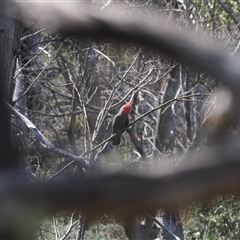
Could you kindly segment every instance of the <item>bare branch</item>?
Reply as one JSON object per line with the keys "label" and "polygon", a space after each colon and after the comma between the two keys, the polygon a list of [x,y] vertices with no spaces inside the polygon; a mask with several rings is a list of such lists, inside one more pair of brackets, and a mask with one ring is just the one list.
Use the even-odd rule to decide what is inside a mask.
{"label": "bare branch", "polygon": [[222,0],[218,0],[218,2],[224,10],[231,18],[237,26],[240,31],[240,24],[239,20],[235,17],[233,11],[226,6],[223,2]]}
{"label": "bare branch", "polygon": [[76,161],[83,165],[83,167],[88,168],[88,164],[91,160],[87,158],[76,156],[72,154],[65,152],[57,148],[40,132],[36,127],[28,118],[24,116],[15,109],[10,105],[7,102],[6,104],[13,115],[21,120],[38,140],[42,143],[42,146],[48,149],[53,152],[59,156],[71,159]]}

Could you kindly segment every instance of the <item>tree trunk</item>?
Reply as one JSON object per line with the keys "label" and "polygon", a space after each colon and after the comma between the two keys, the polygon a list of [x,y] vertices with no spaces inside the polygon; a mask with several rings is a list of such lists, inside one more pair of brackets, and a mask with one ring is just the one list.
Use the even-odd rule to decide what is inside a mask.
{"label": "tree trunk", "polygon": [[[19,167],[19,158],[17,153],[11,142],[10,135],[9,112],[7,111],[5,101],[11,102],[13,89],[13,77],[15,66],[16,54],[19,48],[20,40],[19,42],[20,30],[20,22],[13,18],[16,14],[13,3],[6,2],[0,2],[0,117],[0,168],[1,172],[6,174],[6,180],[12,181],[12,179],[18,181],[24,181],[24,178],[16,179],[16,171]],[[25,206],[22,202],[9,200],[7,210],[4,204],[0,206],[0,224],[1,228],[0,235],[0,239],[7,239],[11,240],[16,239],[33,239],[35,226],[30,226],[28,220],[29,216],[24,209],[18,206]],[[30,223],[34,222],[32,217]],[[9,174],[11,170],[13,174]]]}
{"label": "tree trunk", "polygon": [[153,227],[153,220],[145,217],[143,216],[137,216],[136,218],[129,223],[125,224],[124,229],[125,227],[125,232],[129,240],[152,240],[156,238],[157,236],[156,228],[155,230]]}
{"label": "tree trunk", "polygon": [[16,53],[19,47],[20,39],[19,41],[20,26],[20,22],[13,18],[15,13],[14,9],[11,3],[1,2],[0,5],[0,97],[0,113],[1,117],[0,124],[0,133],[1,131],[0,140],[0,154],[1,158],[0,165],[0,169],[5,168],[15,168],[19,166],[18,159],[16,153],[12,148],[10,137],[10,129],[9,122],[11,122],[7,119],[8,114],[3,101],[3,97],[6,101],[11,102],[12,91],[13,81],[13,76],[15,65]]}
{"label": "tree trunk", "polygon": [[4,98],[9,102],[11,102],[12,93],[13,85],[13,76],[15,67],[16,59],[16,54],[19,48],[20,42],[20,22],[13,17],[18,13],[14,10],[14,6],[10,3],[6,3],[2,2],[0,5],[0,48],[1,76],[1,80],[3,85],[4,93]]}
{"label": "tree trunk", "polygon": [[[159,113],[157,123],[155,139],[155,146],[160,152],[164,153],[169,140],[171,130],[173,125],[172,110],[170,105],[168,105],[159,110]],[[178,80],[174,78],[170,78],[169,80],[168,78],[164,88],[164,95],[162,98],[161,104],[163,104],[174,98],[179,87],[179,82]]]}
{"label": "tree trunk", "polygon": [[[173,240],[177,239],[176,236],[183,240],[183,232],[182,227],[179,216],[178,211],[158,210],[156,215],[156,219],[163,225],[153,224],[156,228],[162,230],[157,234],[163,236],[167,240]],[[155,146],[157,150],[164,153],[167,149],[168,145],[172,145],[169,142],[171,130],[173,130],[173,124],[174,126],[173,119],[173,110],[171,110],[175,108],[168,105],[161,109],[160,109],[158,118],[157,123],[155,141]],[[182,72],[181,66],[177,65],[172,71],[170,80],[168,79],[164,88],[164,94],[161,104],[163,104],[176,97],[176,95],[179,90],[182,80],[181,81],[182,76]],[[173,144],[175,148],[176,147],[174,142]],[[176,108],[180,108],[177,105]]]}

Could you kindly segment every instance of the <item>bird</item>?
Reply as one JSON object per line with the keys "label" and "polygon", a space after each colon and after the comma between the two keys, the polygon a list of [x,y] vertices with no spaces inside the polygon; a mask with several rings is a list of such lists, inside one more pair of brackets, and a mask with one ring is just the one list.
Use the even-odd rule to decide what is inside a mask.
{"label": "bird", "polygon": [[112,134],[116,134],[112,139],[112,144],[115,145],[119,145],[121,140],[121,135],[129,125],[129,114],[132,110],[132,102],[128,102],[121,107],[118,113],[114,116],[112,126]]}

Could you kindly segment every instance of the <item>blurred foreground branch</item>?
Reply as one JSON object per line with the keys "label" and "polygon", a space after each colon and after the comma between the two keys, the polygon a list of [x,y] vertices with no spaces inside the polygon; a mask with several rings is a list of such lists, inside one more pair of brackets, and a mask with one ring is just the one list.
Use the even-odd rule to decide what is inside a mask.
{"label": "blurred foreground branch", "polygon": [[[198,155],[190,156],[175,170],[168,170],[154,177],[149,172],[149,176],[136,176],[123,173],[94,177],[89,179],[83,178],[66,179],[61,182],[34,183],[19,181],[17,175],[0,174],[0,210],[3,211],[11,199],[22,204],[31,205],[52,213],[63,210],[73,210],[80,208],[85,214],[106,213],[111,213],[125,218],[131,215],[160,207],[164,208],[175,207],[196,201],[205,200],[213,196],[231,194],[240,195],[239,183],[240,179],[240,136],[211,148]],[[123,17],[116,12],[112,14],[91,12],[86,8],[75,4],[19,3],[19,5],[26,10],[39,21],[40,25],[45,27],[50,25],[54,32],[67,35],[92,35],[100,37],[110,37],[118,40],[131,41],[147,46],[158,51],[164,52],[173,57],[190,64],[195,67],[199,67],[211,74],[218,80],[223,82],[231,91],[235,100],[234,104],[235,110],[240,101],[240,69],[237,61],[220,50],[186,34],[178,32],[169,25],[165,25],[163,21],[151,22],[133,15]],[[235,119],[239,119],[239,111],[234,111]]]}
{"label": "blurred foreground branch", "polygon": [[223,82],[234,94],[234,96],[238,102],[240,98],[238,93],[240,88],[240,84],[239,80],[240,74],[239,62],[232,56],[231,56],[199,36],[194,37],[189,34],[184,32],[180,32],[170,24],[166,24],[166,21],[162,18],[154,18],[151,22],[143,16],[134,12],[122,14],[120,10],[116,8],[110,12],[100,11],[95,11],[83,4],[71,3],[36,3],[17,3],[25,10],[38,21],[39,26],[51,26],[52,33],[61,34],[68,36],[80,36],[89,35],[101,38],[109,37],[119,41],[132,42],[146,46],[159,52],[163,52],[194,67],[203,69],[215,77],[217,81]]}
{"label": "blurred foreground branch", "polygon": [[0,192],[1,212],[3,210],[10,199],[28,206],[34,206],[50,213],[65,210],[75,210],[80,208],[85,214],[108,213],[112,213],[119,217],[126,217],[149,210],[152,210],[160,207],[165,208],[181,206],[195,201],[206,200],[212,196],[233,194],[240,195],[239,180],[240,182],[240,160],[239,162],[240,151],[239,147],[240,141],[240,137],[221,146],[210,149],[204,153],[199,155],[193,159],[188,158],[188,165],[184,164],[175,171],[171,170],[157,176],[139,176],[120,173],[95,177],[89,179],[83,178],[66,179],[59,182],[33,183],[20,181],[17,176],[7,175],[1,173],[0,178]]}

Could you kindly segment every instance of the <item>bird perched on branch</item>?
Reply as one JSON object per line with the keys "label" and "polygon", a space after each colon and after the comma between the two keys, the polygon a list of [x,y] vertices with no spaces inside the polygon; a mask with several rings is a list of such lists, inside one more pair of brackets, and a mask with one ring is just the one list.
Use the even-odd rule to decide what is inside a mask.
{"label": "bird perched on branch", "polygon": [[119,111],[115,116],[113,120],[112,127],[112,132],[113,134],[117,133],[116,134],[112,139],[113,146],[114,145],[119,145],[121,140],[121,135],[127,127],[129,123],[129,119],[128,116],[129,114],[132,110],[132,102],[127,102],[129,103],[124,104]]}

